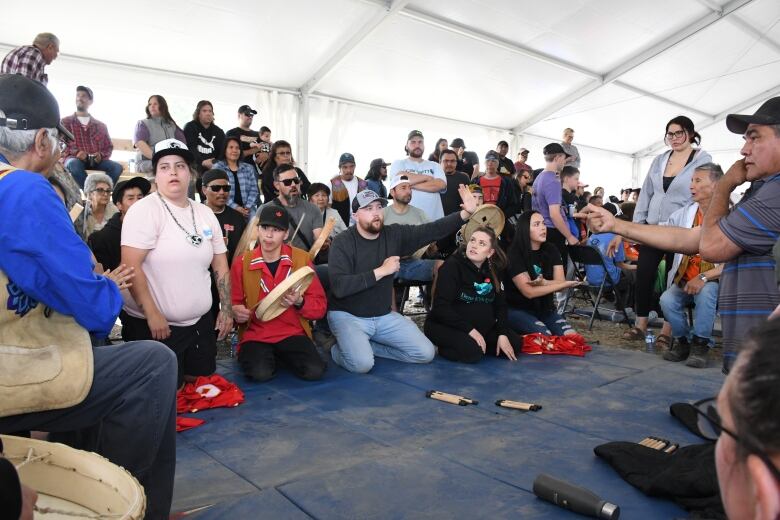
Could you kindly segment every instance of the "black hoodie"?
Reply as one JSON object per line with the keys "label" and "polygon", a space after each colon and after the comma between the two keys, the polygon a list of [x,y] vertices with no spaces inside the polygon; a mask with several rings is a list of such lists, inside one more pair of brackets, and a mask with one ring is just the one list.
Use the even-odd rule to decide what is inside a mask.
{"label": "black hoodie", "polygon": [[118,212],[112,216],[101,230],[93,232],[88,238],[87,242],[95,257],[101,264],[105,270],[114,270],[121,264],[121,233],[122,225],[121,214]]}
{"label": "black hoodie", "polygon": [[497,293],[491,278],[487,261],[478,269],[460,250],[450,255],[438,272],[436,291],[432,309],[428,317],[432,321],[468,333],[474,328],[484,336],[495,327],[499,335],[507,334],[507,311],[503,292]]}
{"label": "black hoodie", "polygon": [[224,131],[219,127],[213,123],[207,128],[201,125],[199,121],[188,121],[183,130],[185,135],[187,143],[186,143],[194,158],[194,163],[198,172],[203,173],[206,169],[202,166],[202,162],[207,159],[213,159],[216,161],[222,153],[225,137]]}

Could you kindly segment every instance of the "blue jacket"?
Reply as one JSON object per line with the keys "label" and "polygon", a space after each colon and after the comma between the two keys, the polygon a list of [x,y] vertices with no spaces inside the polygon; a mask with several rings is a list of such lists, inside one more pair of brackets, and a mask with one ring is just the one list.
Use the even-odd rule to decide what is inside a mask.
{"label": "blue jacket", "polygon": [[[243,161],[239,161],[239,166],[237,174],[243,201],[243,207],[250,209],[250,213],[249,218],[252,218],[261,202],[256,169],[251,165]],[[221,170],[227,173],[231,189],[228,199],[227,205],[234,209],[239,208],[234,199],[236,190],[234,183],[233,174],[224,160],[220,160],[214,164],[214,168]]]}
{"label": "blue jacket", "polygon": [[[43,175],[26,171],[15,171],[0,179],[0,267],[12,284],[26,296],[62,314],[71,316],[85,329],[100,337],[106,337],[111,330],[122,306],[120,291],[114,282],[92,272],[93,266],[89,249],[77,234],[63,203],[56,194],[52,186]],[[0,162],[9,163],[1,154]],[[5,306],[13,302],[0,302]]]}

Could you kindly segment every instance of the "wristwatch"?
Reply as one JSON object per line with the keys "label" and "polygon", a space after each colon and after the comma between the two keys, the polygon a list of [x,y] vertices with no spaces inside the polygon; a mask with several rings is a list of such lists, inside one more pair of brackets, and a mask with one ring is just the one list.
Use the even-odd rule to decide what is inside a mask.
{"label": "wristwatch", "polygon": [[697,277],[705,283],[707,283],[709,280],[707,276],[703,274],[701,274]]}

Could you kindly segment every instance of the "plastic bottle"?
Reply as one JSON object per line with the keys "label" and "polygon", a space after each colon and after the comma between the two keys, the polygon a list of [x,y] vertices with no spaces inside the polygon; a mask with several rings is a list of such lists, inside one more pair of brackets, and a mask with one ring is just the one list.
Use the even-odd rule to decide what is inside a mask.
{"label": "plastic bottle", "polygon": [[232,332],[230,335],[230,358],[235,358],[236,356],[237,349],[238,343],[238,336],[236,332]]}
{"label": "plastic bottle", "polygon": [[646,352],[651,353],[655,353],[655,336],[652,332],[648,330],[648,331],[645,338],[646,346]]}
{"label": "plastic bottle", "polygon": [[136,163],[135,159],[130,159],[128,162],[128,170],[133,173],[136,173]]}

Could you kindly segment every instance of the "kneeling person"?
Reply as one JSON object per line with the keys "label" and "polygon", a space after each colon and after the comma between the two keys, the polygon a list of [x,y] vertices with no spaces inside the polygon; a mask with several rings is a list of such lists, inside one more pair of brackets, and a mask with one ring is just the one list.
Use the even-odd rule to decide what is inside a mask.
{"label": "kneeling person", "polygon": [[311,339],[311,330],[307,320],[315,320],[324,317],[327,305],[324,291],[316,275],[305,291],[289,290],[279,304],[287,309],[277,317],[267,322],[261,322],[255,315],[255,308],[278,284],[282,282],[295,270],[304,266],[313,267],[307,252],[283,243],[288,235],[290,218],[285,208],[277,205],[266,205],[260,210],[258,243],[257,247],[236,258],[231,268],[232,288],[232,306],[237,322],[242,324],[243,331],[239,347],[238,360],[246,376],[257,381],[267,381],[274,377],[276,370],[276,362],[280,361],[297,376],[306,380],[316,380],[321,378],[326,367]]}

